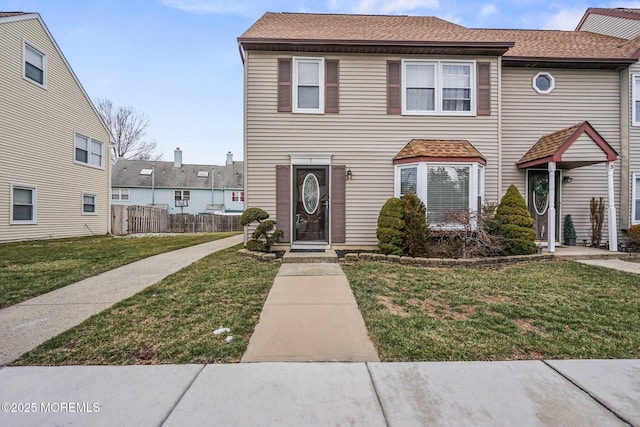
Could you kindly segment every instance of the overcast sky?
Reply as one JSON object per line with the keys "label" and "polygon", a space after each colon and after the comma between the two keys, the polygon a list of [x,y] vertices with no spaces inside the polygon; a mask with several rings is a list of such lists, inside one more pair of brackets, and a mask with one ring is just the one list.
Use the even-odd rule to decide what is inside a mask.
{"label": "overcast sky", "polygon": [[182,147],[184,163],[207,164],[224,164],[228,150],[233,152],[236,160],[242,160],[242,88],[243,70],[236,39],[265,12],[294,12],[400,14],[435,16],[469,27],[551,29],[573,30],[588,7],[640,7],[640,1],[577,1],[519,0],[497,1],[447,0],[133,0],[0,0],[0,11],[39,12],[90,97],[111,99],[116,105],[131,106],[147,114],[152,121],[146,138],[157,142],[164,160],[172,160],[174,147]]}

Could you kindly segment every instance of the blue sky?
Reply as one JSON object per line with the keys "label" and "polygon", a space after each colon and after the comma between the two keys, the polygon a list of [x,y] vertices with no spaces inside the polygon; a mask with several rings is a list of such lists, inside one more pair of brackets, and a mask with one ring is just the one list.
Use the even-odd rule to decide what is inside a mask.
{"label": "blue sky", "polygon": [[117,105],[128,105],[145,112],[152,120],[146,139],[155,140],[165,160],[172,160],[174,147],[182,147],[184,163],[209,164],[224,164],[227,151],[232,151],[236,160],[242,160],[242,88],[243,70],[236,39],[266,11],[427,15],[436,16],[469,27],[552,29],[573,30],[588,7],[640,7],[640,1],[575,1],[521,0],[499,1],[444,0],[96,0],[1,0],[0,10],[39,12],[91,98],[109,98]]}

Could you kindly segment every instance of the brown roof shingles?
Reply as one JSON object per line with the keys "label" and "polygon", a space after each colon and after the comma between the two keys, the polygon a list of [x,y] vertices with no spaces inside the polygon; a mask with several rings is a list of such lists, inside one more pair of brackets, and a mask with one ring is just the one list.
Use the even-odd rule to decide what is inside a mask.
{"label": "brown roof shingles", "polygon": [[505,54],[506,58],[562,58],[603,59],[628,58],[631,47],[625,46],[626,40],[614,37],[588,32],[533,30],[494,29],[471,29],[434,17],[374,15],[309,14],[301,13],[277,13],[267,12],[238,39],[240,43],[277,41],[283,43],[324,42],[328,44],[336,42],[360,44],[427,43],[464,43],[475,44],[516,43]]}
{"label": "brown roof shingles", "polygon": [[542,159],[553,156],[568,139],[581,127],[586,123],[582,122],[569,127],[544,136],[537,141],[529,150],[516,164],[521,164],[536,160]]}
{"label": "brown roof shingles", "polygon": [[8,12],[0,11],[0,18],[4,18],[9,17],[26,14],[25,12]]}
{"label": "brown roof shingles", "polygon": [[407,159],[430,158],[453,159],[479,159],[486,160],[484,156],[467,140],[439,140],[413,139],[392,159],[395,161]]}

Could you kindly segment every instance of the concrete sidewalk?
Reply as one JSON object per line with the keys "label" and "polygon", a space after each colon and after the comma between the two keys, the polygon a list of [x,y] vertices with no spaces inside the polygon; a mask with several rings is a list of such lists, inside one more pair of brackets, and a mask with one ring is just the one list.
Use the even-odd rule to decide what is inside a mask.
{"label": "concrete sidewalk", "polygon": [[241,362],[290,361],[379,361],[377,353],[370,339],[363,319],[346,277],[338,263],[283,263],[275,279],[264,306],[258,323],[250,340]]}
{"label": "concrete sidewalk", "polygon": [[81,281],[4,309],[0,310],[0,365],[8,364],[36,346],[82,322],[91,316],[122,300],[127,298],[158,282],[167,276],[214,252],[242,243],[243,235],[237,235],[232,237],[193,246],[149,257]]}
{"label": "concrete sidewalk", "polygon": [[640,275],[640,263],[636,262],[631,262],[613,258],[611,259],[589,259],[575,260],[578,262],[589,265],[593,265],[623,271]]}
{"label": "concrete sidewalk", "polygon": [[58,367],[5,367],[0,370],[0,425],[5,426],[196,426],[209,425],[232,426],[426,426],[640,426],[640,360],[568,360],[564,361],[545,361],[400,363],[261,363],[222,365],[92,366]]}

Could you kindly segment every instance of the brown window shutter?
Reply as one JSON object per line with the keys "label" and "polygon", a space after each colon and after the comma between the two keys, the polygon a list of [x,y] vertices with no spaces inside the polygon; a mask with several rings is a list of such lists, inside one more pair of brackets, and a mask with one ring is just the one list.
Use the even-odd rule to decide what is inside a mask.
{"label": "brown window shutter", "polygon": [[325,113],[339,113],[339,60],[325,60],[325,92]]}
{"label": "brown window shutter", "polygon": [[291,217],[290,198],[290,193],[291,189],[290,182],[290,165],[276,165],[276,227],[282,229],[285,235],[278,242],[290,242]]}
{"label": "brown window shutter", "polygon": [[483,116],[487,115],[491,115],[491,63],[487,62],[477,62],[477,115]]}
{"label": "brown window shutter", "polygon": [[345,210],[346,174],[346,167],[343,165],[333,165],[331,175],[331,202],[330,206],[331,226],[331,243],[345,243],[346,236],[346,214]]}
{"label": "brown window shutter", "polygon": [[280,58],[278,61],[278,91],[277,95],[278,101],[278,112],[292,112],[292,60],[289,58]]}
{"label": "brown window shutter", "polygon": [[401,114],[401,61],[387,61],[387,114]]}

